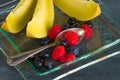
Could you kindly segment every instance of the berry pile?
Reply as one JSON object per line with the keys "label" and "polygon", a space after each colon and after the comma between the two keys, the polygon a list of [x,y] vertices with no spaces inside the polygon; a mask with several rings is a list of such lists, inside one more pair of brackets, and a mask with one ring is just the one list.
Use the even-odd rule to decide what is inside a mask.
{"label": "berry pile", "polygon": [[[52,47],[42,51],[35,55],[29,58],[29,60],[33,63],[36,68],[40,69],[44,67],[46,69],[50,69],[62,63],[64,63],[75,59],[76,57],[80,52],[79,53],[79,48],[77,47],[76,46],[79,40],[79,38],[77,34],[78,33],[76,33],[72,31],[69,31],[65,33],[64,34],[62,38],[59,42],[59,45]],[[62,31],[66,29],[72,28],[74,27],[78,28],[82,28],[85,32],[84,37],[84,39],[88,39],[91,38],[92,34],[92,31],[93,25],[90,21],[82,23],[81,23],[74,18],[69,18],[67,22],[68,23],[61,24],[63,25],[55,24],[50,28],[48,32],[48,36],[45,38],[40,39],[40,44],[41,46],[46,45],[50,43],[54,42],[55,39],[58,34]]]}

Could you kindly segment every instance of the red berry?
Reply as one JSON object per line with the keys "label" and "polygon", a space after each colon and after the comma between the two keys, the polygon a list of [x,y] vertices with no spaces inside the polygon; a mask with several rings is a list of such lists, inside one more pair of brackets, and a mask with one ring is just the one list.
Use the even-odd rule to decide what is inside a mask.
{"label": "red berry", "polygon": [[61,26],[57,24],[53,25],[50,29],[49,28],[48,35],[50,39],[55,39],[56,37],[62,30]]}
{"label": "red berry", "polygon": [[65,50],[64,46],[57,46],[52,52],[51,56],[53,60],[58,60],[65,54]]}
{"label": "red berry", "polygon": [[72,53],[67,53],[62,57],[60,58],[60,62],[65,63],[63,62],[67,62],[76,58],[74,54]]}
{"label": "red berry", "polygon": [[85,39],[89,39],[92,35],[92,28],[89,27],[91,26],[84,24],[80,27],[85,31],[84,38]]}
{"label": "red berry", "polygon": [[64,38],[68,43],[70,46],[74,46],[78,43],[79,39],[79,38],[76,32],[72,31],[69,31],[64,34]]}

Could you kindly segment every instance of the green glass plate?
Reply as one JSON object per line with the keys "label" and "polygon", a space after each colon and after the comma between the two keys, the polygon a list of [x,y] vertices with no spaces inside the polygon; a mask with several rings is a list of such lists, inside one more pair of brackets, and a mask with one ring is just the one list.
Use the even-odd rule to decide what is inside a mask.
{"label": "green glass plate", "polygon": [[[18,72],[22,75],[24,79],[30,79],[27,77],[30,77],[32,79],[37,78],[35,79],[39,79],[39,75],[40,76],[44,75],[44,79],[46,74],[50,76],[55,74],[59,74],[62,72],[59,70],[69,71],[69,70],[78,66],[82,64],[82,63],[86,63],[88,61],[92,61],[88,59],[96,59],[99,57],[104,56],[109,54],[105,52],[112,50],[110,49],[117,46],[117,48],[115,50],[120,50],[120,26],[119,19],[116,17],[115,16],[113,17],[114,14],[111,13],[111,10],[110,10],[106,7],[102,1],[100,1],[100,5],[102,10],[102,14],[100,16],[93,20],[92,21],[94,25],[93,30],[93,34],[91,39],[87,40],[82,40],[82,42],[76,46],[80,49],[80,53],[77,57],[76,60],[61,64],[49,70],[43,69],[39,70],[36,68],[34,66],[29,60],[27,60],[24,62],[14,67],[18,70]],[[14,34],[8,33],[0,28],[1,46],[0,44],[1,48],[0,48],[4,53],[6,57],[8,57],[13,56],[20,53],[40,47],[40,46],[38,43],[40,42],[39,39],[33,39],[26,37],[25,30],[25,29],[21,32],[17,34]],[[14,8],[19,1],[17,0],[12,0],[14,1],[10,1],[2,5],[0,5],[0,25],[4,21],[9,12]],[[61,24],[66,22],[69,17],[61,12],[59,9],[55,8],[55,23]],[[112,51],[108,53],[111,54],[114,50]],[[77,66],[74,66],[75,65]],[[51,73],[53,74],[50,74]]]}

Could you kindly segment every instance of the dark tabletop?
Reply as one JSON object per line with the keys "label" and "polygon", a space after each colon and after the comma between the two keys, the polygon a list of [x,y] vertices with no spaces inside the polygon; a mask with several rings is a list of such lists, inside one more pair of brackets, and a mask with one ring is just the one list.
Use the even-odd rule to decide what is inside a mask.
{"label": "dark tabletop", "polygon": [[[72,79],[77,80],[120,80],[120,55],[113,57],[104,61],[94,65],[79,71],[73,74],[69,75],[69,76],[62,79],[63,80],[74,80]],[[3,55],[1,51],[0,52],[0,80],[22,80],[21,76],[19,74],[14,67],[9,67],[11,66],[7,65],[5,56]],[[114,15],[119,15],[120,13],[120,5],[119,7],[120,0],[104,0],[104,1],[108,7],[112,8],[110,9],[114,11]],[[7,1],[11,1],[9,0],[0,0],[0,4],[1,4]]]}

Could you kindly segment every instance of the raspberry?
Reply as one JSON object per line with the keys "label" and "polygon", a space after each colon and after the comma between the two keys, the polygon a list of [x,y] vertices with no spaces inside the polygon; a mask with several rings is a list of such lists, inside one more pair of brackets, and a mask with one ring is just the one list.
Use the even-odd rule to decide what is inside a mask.
{"label": "raspberry", "polygon": [[89,27],[91,26],[84,24],[80,27],[85,31],[84,38],[85,39],[89,39],[92,35],[92,28]]}
{"label": "raspberry", "polygon": [[53,60],[58,60],[65,54],[65,50],[64,46],[57,46],[52,52],[51,56]]}
{"label": "raspberry", "polygon": [[62,63],[67,62],[76,58],[74,54],[72,53],[67,53],[62,57],[60,59],[61,64]]}
{"label": "raspberry", "polygon": [[54,26],[50,28],[48,32],[48,35],[50,39],[55,39],[56,37],[62,30],[61,26],[57,24],[54,24],[56,25],[52,25]]}
{"label": "raspberry", "polygon": [[78,35],[76,35],[78,34],[73,31],[69,31],[65,33],[64,38],[68,43],[70,46],[74,46],[78,43],[79,39]]}

